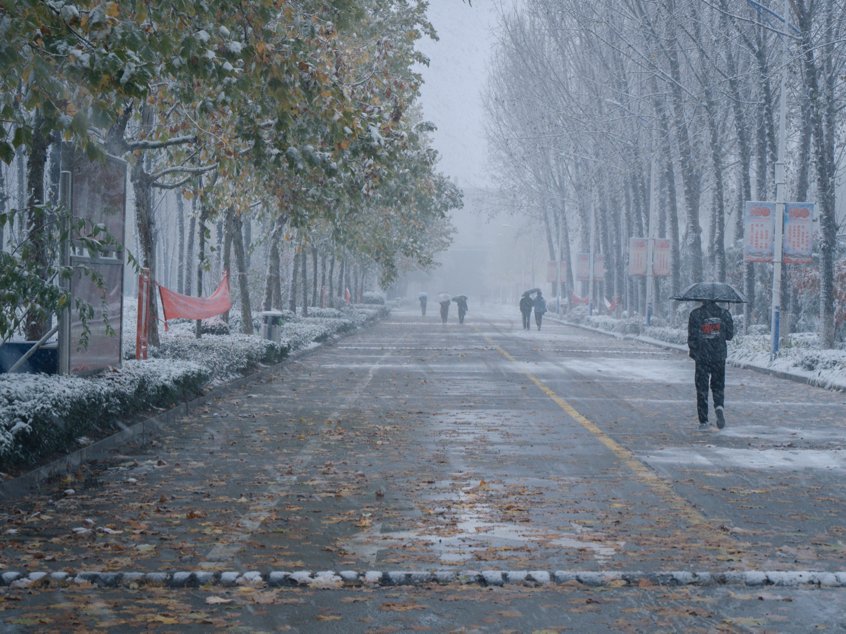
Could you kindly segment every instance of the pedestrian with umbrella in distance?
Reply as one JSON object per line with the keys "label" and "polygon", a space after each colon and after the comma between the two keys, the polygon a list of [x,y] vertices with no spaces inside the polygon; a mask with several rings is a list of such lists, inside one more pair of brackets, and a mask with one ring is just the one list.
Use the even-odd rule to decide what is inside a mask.
{"label": "pedestrian with umbrella in distance", "polygon": [[459,323],[463,325],[465,316],[468,310],[467,296],[463,295],[459,295],[452,298],[457,304],[458,311],[458,315]]}
{"label": "pedestrian with umbrella in distance", "polygon": [[519,305],[522,316],[522,324],[524,330],[530,330],[531,316],[533,305],[533,301],[530,295],[530,291],[527,291],[522,294]]}
{"label": "pedestrian with umbrella in distance", "polygon": [[428,296],[426,292],[421,292],[418,296],[422,316],[425,317],[426,313],[427,301]]}
{"label": "pedestrian with umbrella in distance", "polygon": [[539,288],[533,302],[533,306],[537,328],[538,332],[541,328],[543,315],[547,312],[547,307],[545,299],[542,294],[542,292]]}
{"label": "pedestrian with umbrella in distance", "polygon": [[709,428],[708,411],[708,396],[709,384],[714,406],[717,426],[721,430],[725,425],[724,401],[725,379],[725,368],[727,353],[727,342],[734,337],[734,325],[730,312],[716,303],[718,302],[745,303],[742,295],[727,283],[696,283],[687,288],[680,295],[673,298],[679,301],[702,301],[701,305],[690,312],[688,326],[688,339],[689,355],[695,362],[695,384],[697,399],[697,410],[700,432]]}
{"label": "pedestrian with umbrella in distance", "polygon": [[438,297],[440,308],[440,314],[443,325],[447,323],[448,316],[451,300],[450,296],[445,293],[440,293]]}

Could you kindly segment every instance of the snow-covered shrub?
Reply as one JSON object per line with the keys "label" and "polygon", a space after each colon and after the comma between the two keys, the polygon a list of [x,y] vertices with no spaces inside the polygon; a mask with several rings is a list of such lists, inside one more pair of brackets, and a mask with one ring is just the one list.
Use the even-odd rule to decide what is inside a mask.
{"label": "snow-covered shrub", "polygon": [[296,350],[301,349],[316,341],[324,341],[333,334],[334,330],[330,323],[338,320],[327,320],[319,319],[313,320],[307,318],[302,320],[283,324],[281,328],[281,334],[282,340],[287,342],[291,350]]}
{"label": "snow-covered shrub", "polygon": [[364,304],[368,304],[383,305],[386,303],[384,294],[380,292],[372,291],[368,291],[363,293],[362,300]]}
{"label": "snow-covered shrub", "polygon": [[682,345],[687,345],[687,334],[686,330],[675,328],[670,328],[665,326],[659,327],[651,326],[646,328],[644,334],[647,336],[660,341]]}
{"label": "snow-covered shrub", "polygon": [[324,318],[329,319],[339,319],[343,316],[340,310],[333,308],[328,308],[310,307],[308,312],[310,317]]}
{"label": "snow-covered shrub", "polygon": [[151,406],[164,407],[184,398],[195,395],[210,378],[208,370],[196,364],[183,361],[152,360],[144,362],[129,361],[121,368],[93,378],[85,378],[38,374],[0,375],[0,469],[5,470],[16,465],[29,463],[57,451],[65,451],[74,445],[75,439],[98,430],[112,430],[119,418],[147,410]]}
{"label": "snow-covered shrub", "polygon": [[192,336],[180,335],[163,336],[159,347],[150,349],[151,357],[188,360],[198,364],[208,369],[212,377],[218,381],[241,375],[260,363],[270,364],[282,360],[288,353],[289,347],[285,341],[277,342],[250,335],[233,334],[227,335],[204,337],[198,339]]}
{"label": "snow-covered shrub", "polygon": [[201,334],[206,335],[206,334],[213,335],[226,335],[230,334],[230,325],[219,315],[214,317],[202,320],[201,325]]}

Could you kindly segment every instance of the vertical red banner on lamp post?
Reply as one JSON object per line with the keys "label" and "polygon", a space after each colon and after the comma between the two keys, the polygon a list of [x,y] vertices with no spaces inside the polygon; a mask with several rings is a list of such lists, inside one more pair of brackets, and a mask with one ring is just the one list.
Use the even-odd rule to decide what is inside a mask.
{"label": "vertical red banner on lamp post", "polygon": [[148,357],[148,331],[149,315],[150,293],[150,278],[148,269],[143,269],[139,276],[138,283],[138,302],[136,332],[136,360],[146,360]]}
{"label": "vertical red banner on lamp post", "polygon": [[745,262],[773,262],[776,203],[761,201],[747,201],[744,210],[744,238],[743,253]]}
{"label": "vertical red banner on lamp post", "polygon": [[671,267],[671,240],[664,238],[655,238],[653,250],[653,277],[665,277],[670,275]]}
{"label": "vertical red banner on lamp post", "polygon": [[647,272],[647,239],[638,237],[630,237],[629,242],[629,259],[628,276],[645,276]]}
{"label": "vertical red banner on lamp post", "polygon": [[814,203],[786,203],[784,217],[783,250],[783,260],[785,264],[808,264],[813,262],[813,233]]}

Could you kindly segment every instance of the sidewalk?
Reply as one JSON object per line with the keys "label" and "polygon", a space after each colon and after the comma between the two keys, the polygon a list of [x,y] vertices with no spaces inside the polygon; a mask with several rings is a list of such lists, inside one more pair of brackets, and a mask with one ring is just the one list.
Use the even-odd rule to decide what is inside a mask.
{"label": "sidewalk", "polygon": [[[803,371],[793,367],[789,370],[779,369],[759,363],[741,361],[731,358],[731,350],[727,363],[735,367],[751,370],[783,379],[811,385],[825,389],[840,391],[846,391],[846,375],[839,380],[828,376],[823,378],[811,371]],[[617,333],[573,322],[559,317],[554,313],[548,312],[545,317],[558,323],[615,338],[623,340],[637,341],[688,355],[688,346],[668,342],[642,335],[630,335]]]}

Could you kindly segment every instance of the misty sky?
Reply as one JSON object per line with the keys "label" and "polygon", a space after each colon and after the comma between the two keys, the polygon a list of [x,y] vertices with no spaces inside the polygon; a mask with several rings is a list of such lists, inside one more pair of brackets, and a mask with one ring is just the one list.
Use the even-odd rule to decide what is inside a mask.
{"label": "misty sky", "polygon": [[441,153],[440,171],[456,180],[460,186],[486,186],[491,182],[486,175],[486,148],[481,94],[486,82],[489,61],[494,41],[493,33],[501,0],[472,0],[472,6],[461,0],[431,0],[428,15],[440,38],[436,43],[424,37],[419,43],[419,49],[431,59],[430,67],[421,69],[426,83],[422,88],[422,103],[425,117],[439,127],[434,137],[434,147]]}

